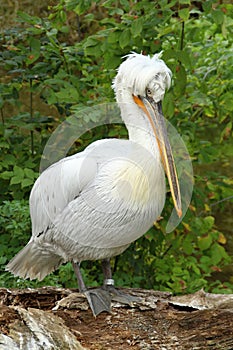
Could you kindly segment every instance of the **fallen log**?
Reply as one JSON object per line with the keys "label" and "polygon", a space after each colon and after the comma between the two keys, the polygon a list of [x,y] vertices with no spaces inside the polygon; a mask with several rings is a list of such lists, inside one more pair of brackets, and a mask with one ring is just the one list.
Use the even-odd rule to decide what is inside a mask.
{"label": "fallen log", "polygon": [[34,289],[0,289],[0,350],[89,350],[127,350],[146,349],[173,350],[228,350],[233,349],[233,295],[223,295],[206,293],[202,290],[194,294],[174,297],[170,293],[138,289],[127,289],[127,293],[136,296],[140,299],[131,305],[126,305],[113,300],[111,314],[103,313],[94,318],[89,308],[85,297],[76,290],[48,287]]}

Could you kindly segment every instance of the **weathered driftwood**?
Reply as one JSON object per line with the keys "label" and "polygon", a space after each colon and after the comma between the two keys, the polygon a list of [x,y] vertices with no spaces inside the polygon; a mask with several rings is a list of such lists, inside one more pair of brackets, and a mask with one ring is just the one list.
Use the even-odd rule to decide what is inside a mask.
{"label": "weathered driftwood", "polygon": [[126,350],[131,349],[186,350],[228,350],[233,349],[233,295],[221,295],[211,294],[200,291],[194,294],[177,297],[173,297],[168,293],[137,289],[127,289],[127,293],[140,297],[139,301],[130,306],[121,304],[116,301],[112,301],[112,314],[102,313],[95,319],[92,315],[84,296],[75,290],[52,288],[48,288],[18,290],[0,289],[0,350],[70,350],[88,349],[95,350]]}

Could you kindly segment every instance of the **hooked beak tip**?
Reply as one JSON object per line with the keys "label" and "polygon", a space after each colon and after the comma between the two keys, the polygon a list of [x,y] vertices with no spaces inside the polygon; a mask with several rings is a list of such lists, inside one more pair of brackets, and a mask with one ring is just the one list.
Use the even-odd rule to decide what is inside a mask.
{"label": "hooked beak tip", "polygon": [[177,209],[177,213],[179,218],[183,217],[182,216],[182,210],[181,209]]}

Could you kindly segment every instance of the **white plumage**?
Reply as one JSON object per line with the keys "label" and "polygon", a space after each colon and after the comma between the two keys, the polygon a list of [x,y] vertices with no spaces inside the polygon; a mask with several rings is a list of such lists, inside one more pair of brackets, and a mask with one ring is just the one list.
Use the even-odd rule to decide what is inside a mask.
{"label": "white plumage", "polygon": [[[32,236],[29,242],[8,265],[7,269],[18,276],[31,279],[35,278],[42,279],[64,262],[71,261],[79,262],[86,260],[106,259],[122,253],[131,243],[142,235],[150,228],[161,213],[165,200],[165,179],[163,165],[168,173],[168,167],[164,159],[163,141],[155,133],[155,128],[151,120],[151,112],[146,111],[145,98],[150,102],[152,106],[162,100],[166,89],[171,85],[171,73],[158,54],[152,57],[131,53],[118,69],[117,75],[113,82],[117,102],[121,110],[121,114],[129,133],[129,140],[108,139],[94,142],[82,152],[63,159],[51,166],[42,173],[33,186],[30,197],[30,209],[32,224]],[[179,201],[179,196],[175,190],[174,201]]]}

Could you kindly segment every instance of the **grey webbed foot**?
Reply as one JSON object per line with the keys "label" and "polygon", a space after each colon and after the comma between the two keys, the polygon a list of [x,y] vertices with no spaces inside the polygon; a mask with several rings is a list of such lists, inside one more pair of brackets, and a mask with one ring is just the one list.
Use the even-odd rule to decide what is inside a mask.
{"label": "grey webbed foot", "polygon": [[103,288],[107,289],[111,296],[111,300],[114,301],[124,304],[126,304],[132,306],[132,305],[134,302],[138,302],[142,299],[140,297],[136,297],[129,294],[121,291],[117,289],[112,285],[110,286],[106,286]]}
{"label": "grey webbed foot", "polygon": [[95,317],[102,312],[107,311],[105,312],[111,313],[111,301],[113,301],[132,306],[133,302],[139,302],[141,298],[133,296],[129,294],[120,291],[115,288],[114,286],[110,285],[106,285],[101,288],[91,289],[85,291],[84,293],[87,299],[91,309]]}
{"label": "grey webbed foot", "polygon": [[110,292],[102,288],[97,288],[95,289],[86,290],[84,293],[87,299],[93,314],[95,317],[102,312],[106,311],[107,312],[111,313],[111,297]]}

